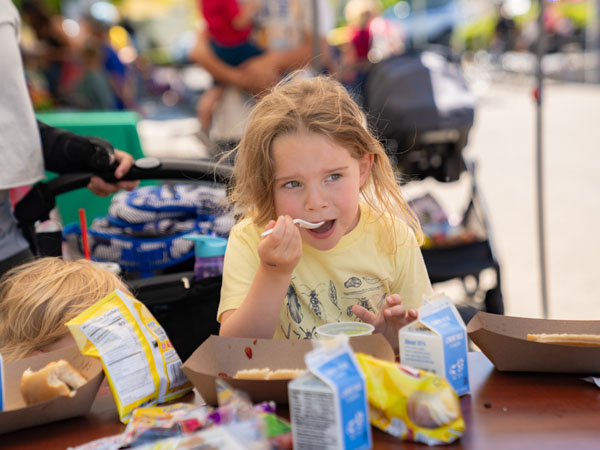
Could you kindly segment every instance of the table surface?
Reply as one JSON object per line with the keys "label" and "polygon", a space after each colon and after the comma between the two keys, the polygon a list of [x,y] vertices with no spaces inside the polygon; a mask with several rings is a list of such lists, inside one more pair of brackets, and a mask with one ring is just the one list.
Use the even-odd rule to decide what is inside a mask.
{"label": "table surface", "polygon": [[[466,425],[465,433],[461,439],[444,448],[494,449],[536,448],[553,449],[600,449],[600,389],[593,384],[582,380],[579,375],[559,374],[503,373],[496,370],[483,353],[471,352],[469,356],[469,371],[472,394],[461,396],[461,406]],[[104,382],[90,412],[85,416],[39,426],[6,434],[0,437],[0,448],[21,449],[63,449],[106,436],[122,432],[125,426],[118,421],[118,415],[108,387]],[[373,428],[374,449],[407,448],[427,448],[427,446],[402,441]],[[192,393],[185,397],[184,401],[197,402],[200,397]]]}

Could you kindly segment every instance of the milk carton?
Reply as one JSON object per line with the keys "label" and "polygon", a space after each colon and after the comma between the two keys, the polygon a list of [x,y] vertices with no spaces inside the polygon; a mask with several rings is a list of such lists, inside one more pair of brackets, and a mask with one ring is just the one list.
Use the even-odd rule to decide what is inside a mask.
{"label": "milk carton", "polygon": [[400,329],[399,334],[400,359],[401,363],[432,372],[447,379],[458,394],[462,395],[470,392],[469,384],[467,358],[467,343],[466,328],[464,323],[452,301],[449,297],[441,297],[419,308],[419,319]]}
{"label": "milk carton", "polygon": [[292,427],[294,449],[347,450],[372,448],[372,442],[364,375],[354,357],[346,336],[341,336],[331,341],[315,341],[315,345],[321,345],[305,355],[306,366],[309,370],[289,383],[288,388],[290,415]]}

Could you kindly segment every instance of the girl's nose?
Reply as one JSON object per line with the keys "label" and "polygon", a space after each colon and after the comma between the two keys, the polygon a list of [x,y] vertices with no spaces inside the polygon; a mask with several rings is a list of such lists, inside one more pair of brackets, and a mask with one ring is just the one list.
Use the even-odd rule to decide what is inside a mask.
{"label": "girl's nose", "polygon": [[307,191],[305,199],[305,209],[309,211],[313,211],[323,209],[327,207],[328,203],[323,193],[319,187],[315,187],[308,190]]}

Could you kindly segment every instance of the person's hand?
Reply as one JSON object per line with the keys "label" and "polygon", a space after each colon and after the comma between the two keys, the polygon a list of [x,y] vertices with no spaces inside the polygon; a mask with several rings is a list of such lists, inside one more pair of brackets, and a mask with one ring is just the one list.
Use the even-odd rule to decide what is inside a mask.
{"label": "person's hand", "polygon": [[353,305],[352,311],[359,319],[374,326],[376,333],[382,333],[391,344],[396,353],[399,347],[398,334],[399,329],[417,319],[419,313],[414,309],[407,309],[402,305],[401,296],[397,294],[393,294],[386,297],[384,306],[381,309],[378,314],[374,314],[363,307],[359,305]]}
{"label": "person's hand", "polygon": [[299,229],[293,222],[291,216],[280,216],[277,221],[270,221],[266,228],[267,229],[273,228],[273,232],[261,240],[258,247],[258,251],[259,257],[264,268],[270,272],[287,273],[291,273],[298,263],[302,255],[302,240]]}
{"label": "person's hand", "polygon": [[[120,181],[116,183],[109,183],[97,176],[92,176],[88,185],[88,189],[95,194],[99,196],[107,196],[123,189],[130,191],[134,189],[140,182],[135,180],[129,181]],[[114,173],[116,179],[120,179],[130,170],[133,164],[133,158],[129,153],[114,149],[115,158],[118,163],[118,165]]]}

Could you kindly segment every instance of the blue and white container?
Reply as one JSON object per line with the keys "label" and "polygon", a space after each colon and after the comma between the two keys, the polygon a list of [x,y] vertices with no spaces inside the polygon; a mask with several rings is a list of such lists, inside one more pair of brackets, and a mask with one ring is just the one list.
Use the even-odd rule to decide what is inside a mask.
{"label": "blue and white container", "polygon": [[297,450],[319,449],[328,450],[367,450],[372,448],[372,440],[365,378],[348,342],[347,336],[341,335],[325,341],[312,341],[316,348],[304,356],[308,370],[288,384],[289,408],[292,425],[293,447]]}
{"label": "blue and white container", "polygon": [[197,234],[189,234],[184,236],[184,239],[193,240],[195,247],[194,279],[201,279],[221,275],[223,271],[223,266],[225,251],[227,243],[226,238]]}
{"label": "blue and white container", "polygon": [[465,325],[451,299],[446,296],[435,300],[419,308],[418,319],[410,324],[400,329],[399,336],[400,360],[402,364],[425,370],[446,378],[459,396],[470,392],[467,358],[467,338]]}

